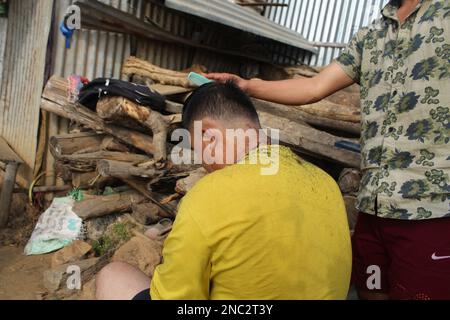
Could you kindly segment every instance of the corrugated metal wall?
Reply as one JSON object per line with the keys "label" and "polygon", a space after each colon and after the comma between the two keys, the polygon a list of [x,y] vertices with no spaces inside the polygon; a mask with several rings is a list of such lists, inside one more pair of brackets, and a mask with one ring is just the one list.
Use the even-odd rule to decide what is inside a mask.
{"label": "corrugated metal wall", "polygon": [[4,56],[6,44],[7,25],[8,21],[7,18],[0,18],[0,84],[2,83],[3,67]]}
{"label": "corrugated metal wall", "polygon": [[[54,49],[52,55],[52,73],[63,77],[67,77],[73,74],[83,75],[91,79],[103,77],[121,78],[121,71],[123,60],[131,54],[131,44],[132,40],[130,36],[116,33],[92,30],[80,30],[75,32],[72,40],[70,49],[65,49],[65,40],[59,31],[59,24],[63,19],[67,8],[76,0],[56,0],[55,5],[55,18],[53,24]],[[239,73],[240,60],[184,46],[156,41],[149,41],[145,39],[137,39],[135,55],[162,67],[177,70],[185,69],[196,63],[204,65],[210,70]],[[134,15],[139,18],[145,17],[163,28],[176,34],[183,35],[188,29],[193,27],[193,22],[187,16],[166,10],[160,6],[144,0],[100,0],[101,2]],[[47,124],[47,136],[67,133],[69,128],[69,122],[64,119],[48,113]],[[53,173],[54,160],[52,155],[47,151],[45,155],[43,170],[47,171],[45,181],[46,185],[61,184],[56,178]]]}
{"label": "corrugated metal wall", "polygon": [[44,75],[48,38],[50,28],[53,0],[30,1],[26,0],[15,0],[9,2],[8,24],[2,74],[2,80],[0,84],[0,135],[4,137],[12,147],[25,162],[21,167],[19,174],[22,178],[31,179],[32,170],[35,160],[39,119],[39,107]]}
{"label": "corrugated metal wall", "polygon": [[341,51],[343,46],[348,43],[354,33],[380,16],[381,9],[389,0],[360,0],[356,1],[346,0],[269,0],[270,3],[283,3],[289,5],[286,7],[267,7],[264,15],[273,21],[298,32],[304,37],[310,41],[325,44],[326,46],[318,46],[320,49],[319,54],[305,60],[304,63],[314,66],[322,66],[329,63],[338,56]]}

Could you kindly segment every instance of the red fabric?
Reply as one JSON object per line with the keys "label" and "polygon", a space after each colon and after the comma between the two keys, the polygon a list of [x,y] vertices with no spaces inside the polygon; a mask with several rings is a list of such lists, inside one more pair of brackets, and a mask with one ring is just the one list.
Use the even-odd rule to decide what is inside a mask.
{"label": "red fabric", "polygon": [[[381,218],[371,215],[360,213],[358,219],[352,241],[353,247],[353,275],[352,279],[358,290],[387,293],[391,299],[416,299],[420,300],[437,299],[450,299],[450,218],[443,218],[424,220],[400,220]],[[374,273],[367,273],[368,268],[372,265],[380,266],[381,276],[381,288],[369,290],[367,284],[367,279]]]}

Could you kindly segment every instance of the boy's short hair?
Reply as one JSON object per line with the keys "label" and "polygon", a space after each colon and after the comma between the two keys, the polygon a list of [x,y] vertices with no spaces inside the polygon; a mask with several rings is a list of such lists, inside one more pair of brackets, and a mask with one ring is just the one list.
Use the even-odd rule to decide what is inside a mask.
{"label": "boy's short hair", "polygon": [[215,82],[211,82],[200,87],[195,90],[186,101],[183,108],[182,119],[183,128],[190,129],[194,121],[207,117],[218,120],[231,120],[241,118],[247,119],[253,122],[256,126],[260,126],[259,117],[253,104],[248,95],[244,92],[232,82],[221,83]]}

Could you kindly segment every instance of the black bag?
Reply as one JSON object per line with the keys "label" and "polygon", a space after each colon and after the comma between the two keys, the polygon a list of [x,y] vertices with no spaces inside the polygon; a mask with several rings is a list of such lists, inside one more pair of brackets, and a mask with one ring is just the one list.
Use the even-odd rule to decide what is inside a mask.
{"label": "black bag", "polygon": [[98,100],[102,97],[111,96],[120,96],[128,99],[141,105],[146,106],[156,111],[161,112],[165,106],[165,97],[154,91],[153,91],[147,86],[120,80],[103,78],[98,78],[85,85],[80,91],[78,99],[79,103],[94,111],[95,111]]}

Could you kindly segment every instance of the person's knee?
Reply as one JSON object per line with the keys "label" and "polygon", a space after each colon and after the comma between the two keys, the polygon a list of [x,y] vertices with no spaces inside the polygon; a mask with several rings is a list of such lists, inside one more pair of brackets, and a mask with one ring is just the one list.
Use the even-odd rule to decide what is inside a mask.
{"label": "person's knee", "polygon": [[121,262],[112,262],[104,267],[96,276],[96,298],[99,300],[131,300],[135,295],[149,287],[150,279],[141,271],[135,267],[127,263]]}
{"label": "person's knee", "polygon": [[125,275],[130,266],[126,263],[122,262],[112,262],[107,265],[103,268],[101,270],[96,276],[96,295],[97,299],[103,300],[108,298],[113,291],[112,286],[116,285]]}

